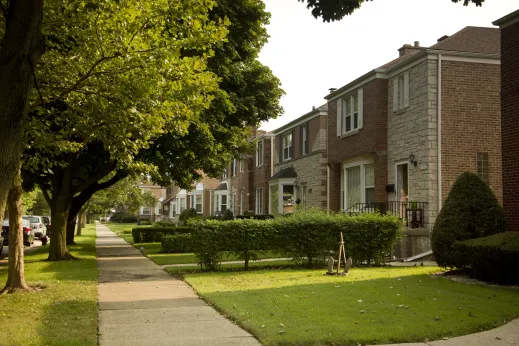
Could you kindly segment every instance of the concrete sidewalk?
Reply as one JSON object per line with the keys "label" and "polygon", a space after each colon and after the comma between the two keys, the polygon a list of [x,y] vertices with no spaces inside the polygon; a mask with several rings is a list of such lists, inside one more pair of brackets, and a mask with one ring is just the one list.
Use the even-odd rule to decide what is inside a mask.
{"label": "concrete sidewalk", "polygon": [[112,345],[145,346],[178,345],[261,345],[253,336],[222,316],[198,297],[186,283],[172,278],[160,267],[144,256],[136,249],[103,225],[98,224],[96,228],[97,236],[96,243],[99,274],[98,300],[99,312],[99,344],[103,346]]}

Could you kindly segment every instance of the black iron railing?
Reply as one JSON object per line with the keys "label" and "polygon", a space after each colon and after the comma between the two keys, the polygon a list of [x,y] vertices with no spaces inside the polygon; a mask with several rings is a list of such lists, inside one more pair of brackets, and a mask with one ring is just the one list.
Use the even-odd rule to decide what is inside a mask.
{"label": "black iron railing", "polygon": [[422,228],[426,225],[427,206],[427,202],[402,202],[393,201],[389,202],[381,202],[359,203],[355,204],[345,211],[351,215],[368,212],[378,212],[384,214],[388,212],[406,220],[406,226],[410,228]]}

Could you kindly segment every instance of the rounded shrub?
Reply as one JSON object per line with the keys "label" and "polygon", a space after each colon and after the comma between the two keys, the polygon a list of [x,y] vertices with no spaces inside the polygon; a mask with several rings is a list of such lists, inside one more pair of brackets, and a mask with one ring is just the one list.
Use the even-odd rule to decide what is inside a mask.
{"label": "rounded shrub", "polygon": [[234,218],[233,212],[231,210],[227,209],[226,209],[223,214],[222,219],[223,220],[233,220]]}
{"label": "rounded shrub", "polygon": [[505,224],[505,218],[503,210],[488,185],[474,173],[466,172],[460,175],[455,182],[436,220],[432,233],[432,248],[436,261],[440,266],[462,268],[469,265],[453,246],[456,241],[478,238],[498,233],[504,232]]}
{"label": "rounded shrub", "polygon": [[192,208],[189,208],[182,211],[179,216],[179,220],[182,225],[187,225],[187,223],[189,219],[197,216],[198,215],[196,209]]}

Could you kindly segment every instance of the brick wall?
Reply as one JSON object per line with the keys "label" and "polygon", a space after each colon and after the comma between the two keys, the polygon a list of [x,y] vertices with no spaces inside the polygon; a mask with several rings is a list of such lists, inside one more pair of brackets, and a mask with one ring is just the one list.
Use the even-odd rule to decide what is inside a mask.
{"label": "brick wall", "polygon": [[503,203],[507,220],[507,231],[519,231],[519,118],[519,21],[506,27],[501,30],[501,77],[502,87],[501,91],[502,113],[502,155]]}
{"label": "brick wall", "polygon": [[[341,189],[340,190],[341,167],[344,162],[360,156],[367,156],[375,162],[375,195],[376,201],[387,201],[387,195],[384,188],[387,182],[387,80],[381,79],[376,79],[367,83],[363,87],[363,127],[356,135],[337,137],[337,100],[333,100],[328,103],[328,158],[330,170],[330,210],[336,211],[340,209]],[[357,93],[357,89],[351,93],[344,95],[345,98]]]}
{"label": "brick wall", "polygon": [[489,185],[500,203],[502,202],[501,140],[500,93],[500,65],[450,61],[442,61],[442,199],[445,200],[458,175],[466,171],[477,173],[477,152],[487,152],[489,161]]}
{"label": "brick wall", "polygon": [[259,187],[263,189],[263,213],[266,214],[268,213],[268,198],[269,180],[271,176],[271,137],[266,137],[260,139],[263,143],[264,152],[263,157],[263,166],[256,166],[256,163],[254,159],[252,171],[253,182],[252,186],[251,195],[253,198],[252,206],[252,210],[255,211],[256,199],[256,191]]}

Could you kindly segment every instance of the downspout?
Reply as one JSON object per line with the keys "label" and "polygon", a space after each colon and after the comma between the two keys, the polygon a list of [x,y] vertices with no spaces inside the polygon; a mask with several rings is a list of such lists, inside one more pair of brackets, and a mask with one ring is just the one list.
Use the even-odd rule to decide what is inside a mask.
{"label": "downspout", "polygon": [[[329,162],[327,162],[327,181],[326,192],[327,214],[331,213],[330,212],[330,171]],[[328,124],[329,116],[327,113],[326,118],[326,137],[325,135],[326,143],[326,153],[327,161],[329,161],[329,154],[328,135],[329,135],[328,130]]]}
{"label": "downspout", "polygon": [[437,142],[437,166],[437,178],[438,182],[437,184],[438,203],[437,217],[442,207],[442,168],[441,141],[442,129],[441,125],[442,115],[442,102],[441,93],[442,89],[441,68],[441,54],[438,54],[438,63],[437,67],[438,69],[437,73],[438,77],[437,94]]}
{"label": "downspout", "polygon": [[271,169],[271,178],[274,174],[274,142],[275,136],[271,136]]}

